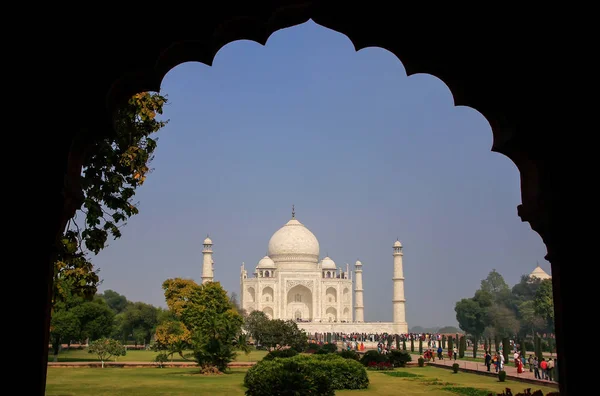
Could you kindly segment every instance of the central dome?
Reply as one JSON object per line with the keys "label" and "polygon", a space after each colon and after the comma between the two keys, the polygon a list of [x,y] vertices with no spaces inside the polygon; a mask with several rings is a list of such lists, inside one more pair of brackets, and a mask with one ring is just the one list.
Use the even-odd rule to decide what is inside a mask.
{"label": "central dome", "polygon": [[315,235],[296,219],[292,217],[284,226],[274,233],[269,242],[268,249],[268,256],[275,262],[306,262],[317,263],[319,255],[319,243]]}

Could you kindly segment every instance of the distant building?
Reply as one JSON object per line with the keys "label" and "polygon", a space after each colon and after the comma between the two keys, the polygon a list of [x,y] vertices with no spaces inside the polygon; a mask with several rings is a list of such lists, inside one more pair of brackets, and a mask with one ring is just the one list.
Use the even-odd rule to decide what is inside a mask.
{"label": "distant building", "polygon": [[534,277],[543,280],[547,279],[551,279],[551,276],[544,271],[538,264],[535,269],[531,272],[529,276],[533,278]]}

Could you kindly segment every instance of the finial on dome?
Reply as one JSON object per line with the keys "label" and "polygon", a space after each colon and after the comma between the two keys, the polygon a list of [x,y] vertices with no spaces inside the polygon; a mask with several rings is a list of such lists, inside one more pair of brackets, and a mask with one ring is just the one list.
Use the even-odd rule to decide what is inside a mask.
{"label": "finial on dome", "polygon": [[292,218],[295,218],[295,205],[292,205]]}

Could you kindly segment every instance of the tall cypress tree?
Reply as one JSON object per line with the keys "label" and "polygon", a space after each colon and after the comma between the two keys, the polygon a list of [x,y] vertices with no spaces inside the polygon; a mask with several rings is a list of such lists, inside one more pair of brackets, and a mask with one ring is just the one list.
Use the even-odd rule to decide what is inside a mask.
{"label": "tall cypress tree", "polygon": [[423,353],[423,341],[420,337],[419,342],[419,354],[422,355]]}
{"label": "tall cypress tree", "polygon": [[459,349],[459,358],[464,358],[465,353],[466,349],[466,336],[464,335],[460,338]]}
{"label": "tall cypress tree", "polygon": [[411,338],[411,352],[414,352],[414,340],[415,339]]}
{"label": "tall cypress tree", "polygon": [[446,336],[444,335],[442,335],[442,348],[445,349],[446,347]]}
{"label": "tall cypress tree", "polygon": [[453,339],[450,335],[448,338],[448,353],[452,352],[453,348]]}
{"label": "tall cypress tree", "polygon": [[406,341],[405,338],[402,342],[402,348],[405,352],[407,350],[406,345]]}
{"label": "tall cypress tree", "polygon": [[535,334],[534,342],[535,354],[539,362],[541,360],[543,356],[542,350],[541,339],[538,334]]}
{"label": "tall cypress tree", "polygon": [[509,360],[510,345],[510,341],[509,338],[506,337],[502,339],[502,347],[503,351],[502,352],[504,356],[505,362],[508,362]]}

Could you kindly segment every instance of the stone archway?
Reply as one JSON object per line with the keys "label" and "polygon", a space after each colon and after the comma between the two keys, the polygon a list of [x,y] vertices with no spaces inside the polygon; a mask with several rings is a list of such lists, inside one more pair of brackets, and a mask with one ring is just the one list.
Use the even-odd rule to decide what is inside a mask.
{"label": "stone archway", "polygon": [[313,315],[313,295],[311,290],[307,287],[303,285],[296,285],[289,290],[287,294],[286,317],[288,319],[297,320],[295,316],[299,311],[301,314],[300,319],[307,321],[312,321]]}
{"label": "stone archway", "polygon": [[337,303],[337,292],[336,288],[332,287],[328,287],[326,290],[325,300],[326,304],[333,304]]}
{"label": "stone archway", "polygon": [[274,300],[274,291],[272,287],[268,286],[263,288],[262,293],[261,301],[266,303],[275,301]]}
{"label": "stone archway", "polygon": [[246,290],[244,298],[250,303],[254,303],[256,300],[256,292],[254,288],[255,287],[248,287]]}
{"label": "stone archway", "polygon": [[264,312],[269,319],[273,319],[274,317],[274,312],[272,307],[264,307],[262,311]]}
{"label": "stone archway", "polygon": [[327,308],[325,313],[326,319],[327,321],[332,322],[338,321],[337,320],[337,309],[333,307],[328,307],[330,308]]}
{"label": "stone archway", "polygon": [[[32,287],[44,291],[37,308],[38,322],[30,327],[38,329],[35,352],[40,382],[29,381],[37,389],[27,394],[44,393],[53,266],[56,242],[83,199],[77,186],[82,157],[93,142],[111,135],[111,115],[118,104],[138,92],[159,89],[162,78],[171,68],[188,61],[199,61],[210,65],[215,54],[223,45],[238,39],[249,39],[264,44],[271,33],[279,29],[302,23],[311,18],[317,23],[347,35],[358,49],[370,46],[380,46],[397,55],[409,74],[428,73],[441,78],[453,92],[456,105],[466,105],[478,110],[490,121],[494,135],[493,151],[503,153],[513,160],[521,173],[522,203],[518,208],[518,215],[540,234],[548,249],[547,258],[552,265],[561,394],[567,394],[570,384],[580,383],[575,378],[574,358],[566,358],[578,348],[576,330],[567,330],[566,323],[576,323],[576,292],[576,266],[568,265],[574,259],[565,252],[573,252],[567,230],[579,229],[566,194],[576,195],[562,183],[570,178],[564,158],[572,154],[564,147],[565,139],[551,139],[552,131],[562,132],[555,121],[555,103],[561,103],[560,93],[549,92],[553,86],[547,77],[569,74],[538,54],[556,53],[556,41],[539,42],[534,52],[529,44],[535,33],[547,29],[524,17],[528,27],[515,20],[507,32],[504,16],[486,17],[485,26],[474,27],[472,18],[461,20],[462,10],[446,13],[443,21],[432,18],[418,20],[419,12],[396,10],[396,5],[383,5],[360,1],[351,3],[291,0],[258,5],[230,5],[214,12],[211,6],[188,23],[182,20],[171,34],[181,40],[157,39],[140,43],[136,33],[129,28],[141,16],[137,14],[110,22],[116,34],[96,39],[102,23],[88,20],[76,29],[78,38],[88,43],[75,51],[57,44],[71,38],[62,36],[42,43],[30,52],[37,58],[46,43],[59,61],[44,82],[60,81],[65,100],[50,104],[49,113],[60,114],[66,107],[76,116],[64,121],[60,133],[51,135],[52,156],[36,158],[50,183],[41,202],[40,212],[48,215],[40,239],[42,265],[30,274]],[[58,23],[68,27],[73,21],[66,19]],[[574,368],[567,374],[566,368],[569,363]],[[483,37],[483,41],[471,40],[474,36]],[[39,194],[32,185],[32,194]]]}

